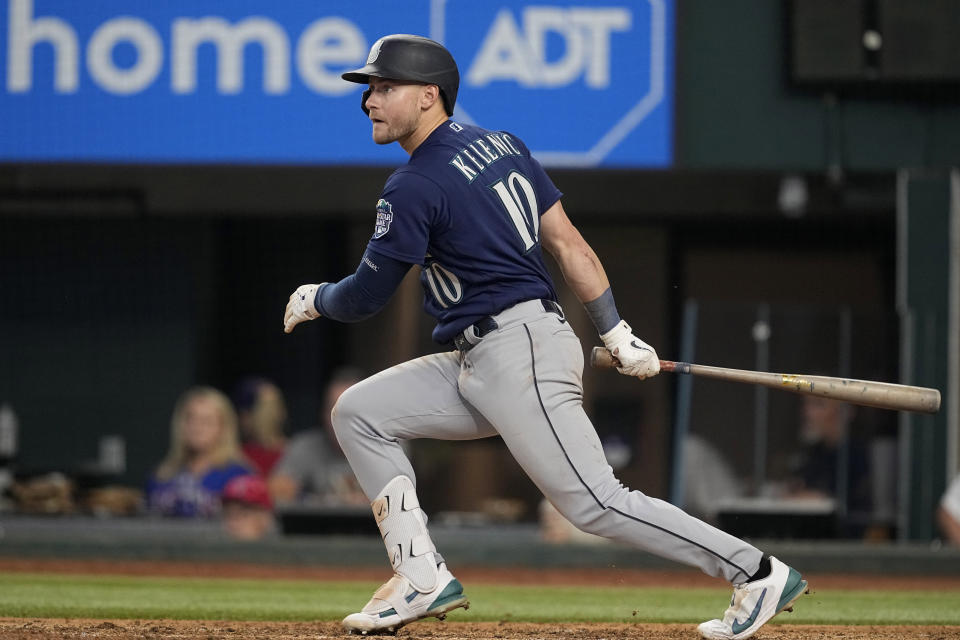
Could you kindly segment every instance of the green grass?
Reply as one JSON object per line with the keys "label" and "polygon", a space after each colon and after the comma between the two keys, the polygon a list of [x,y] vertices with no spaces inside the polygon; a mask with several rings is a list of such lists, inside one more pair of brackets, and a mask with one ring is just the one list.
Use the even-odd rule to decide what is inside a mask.
{"label": "green grass", "polygon": [[[315,620],[338,620],[364,604],[378,584],[363,582],[326,582],[236,579],[15,574],[0,574],[0,616],[26,617],[143,618],[304,621]],[[478,584],[466,586],[473,605],[468,612],[451,613],[451,621],[516,621],[697,622],[722,614],[730,593],[724,588],[663,588],[520,586]],[[960,625],[960,591],[923,591],[819,590],[798,600],[796,611],[774,621],[801,624],[937,624]]]}

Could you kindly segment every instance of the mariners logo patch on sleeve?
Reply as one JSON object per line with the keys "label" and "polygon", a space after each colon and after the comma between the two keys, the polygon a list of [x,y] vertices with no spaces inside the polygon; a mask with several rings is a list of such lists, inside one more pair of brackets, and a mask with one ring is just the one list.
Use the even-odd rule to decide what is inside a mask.
{"label": "mariners logo patch on sleeve", "polygon": [[375,239],[382,237],[388,232],[393,218],[392,205],[386,200],[381,198],[378,202],[376,210],[377,212],[374,232],[373,237]]}

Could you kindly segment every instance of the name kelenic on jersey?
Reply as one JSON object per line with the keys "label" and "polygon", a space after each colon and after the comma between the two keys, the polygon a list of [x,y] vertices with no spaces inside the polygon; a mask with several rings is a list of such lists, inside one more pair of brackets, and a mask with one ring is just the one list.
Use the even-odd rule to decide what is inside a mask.
{"label": "name kelenic on jersey", "polygon": [[[517,147],[509,134],[501,132],[489,132],[464,146],[451,158],[449,164],[455,167],[468,182],[472,181],[491,164],[505,157],[512,156],[521,156],[522,152]],[[462,131],[462,126],[456,123],[452,123],[451,128],[455,125],[460,128],[454,131]]]}

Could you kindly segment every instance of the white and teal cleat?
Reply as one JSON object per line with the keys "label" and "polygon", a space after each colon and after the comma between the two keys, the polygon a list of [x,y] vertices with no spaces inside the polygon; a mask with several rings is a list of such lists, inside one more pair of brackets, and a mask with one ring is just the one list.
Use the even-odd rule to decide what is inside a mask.
{"label": "white and teal cleat", "polygon": [[403,576],[396,574],[376,591],[371,599],[360,612],[348,615],[342,622],[344,628],[352,634],[369,635],[393,635],[400,628],[407,624],[426,617],[436,617],[441,620],[445,619],[447,612],[457,608],[469,609],[469,602],[463,591],[461,583],[447,570],[446,565],[442,563],[438,568],[437,588],[429,592],[420,592]]}
{"label": "white and teal cleat", "polygon": [[698,630],[702,637],[711,640],[740,640],[748,638],[758,631],[766,622],[782,611],[792,611],[792,606],[795,600],[808,591],[807,583],[797,571],[771,556],[771,570],[768,577],[739,585],[735,588],[732,600],[722,619],[710,620],[699,625]]}

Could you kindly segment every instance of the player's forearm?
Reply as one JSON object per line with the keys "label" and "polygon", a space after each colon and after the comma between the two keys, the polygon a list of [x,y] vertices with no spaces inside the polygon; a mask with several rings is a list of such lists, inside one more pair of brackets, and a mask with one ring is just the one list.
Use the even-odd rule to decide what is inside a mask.
{"label": "player's forearm", "polygon": [[566,283],[582,303],[600,335],[605,335],[621,323],[605,271],[596,253],[566,216],[559,201],[542,216],[543,245],[554,257],[560,268]]}
{"label": "player's forearm", "polygon": [[408,270],[410,265],[367,250],[356,272],[336,283],[323,285],[317,291],[315,299],[315,307],[322,316],[343,322],[357,322],[373,316],[387,303]]}
{"label": "player's forearm", "polygon": [[565,281],[581,303],[586,303],[597,298],[610,287],[609,281],[600,260],[590,246],[581,237],[578,242],[562,251],[556,256]]}
{"label": "player's forearm", "polygon": [[374,300],[364,292],[362,288],[357,282],[355,274],[351,275],[336,283],[327,283],[316,292],[315,305],[320,314],[325,317],[342,322],[359,322],[376,314],[384,304]]}
{"label": "player's forearm", "polygon": [[553,256],[561,270],[566,283],[581,302],[585,303],[596,298],[610,286],[602,264],[593,249],[567,217],[559,201],[542,216],[541,223],[543,247]]}
{"label": "player's forearm", "polygon": [[605,270],[595,253],[577,231],[573,230],[566,243],[557,243],[554,247],[556,257],[566,283],[582,303],[599,334],[603,335],[621,322]]}
{"label": "player's forearm", "polygon": [[571,223],[558,199],[541,217],[541,229],[542,245],[557,261],[566,283],[582,303],[586,303],[599,297],[610,285],[603,267],[595,252],[582,236],[577,228]]}

